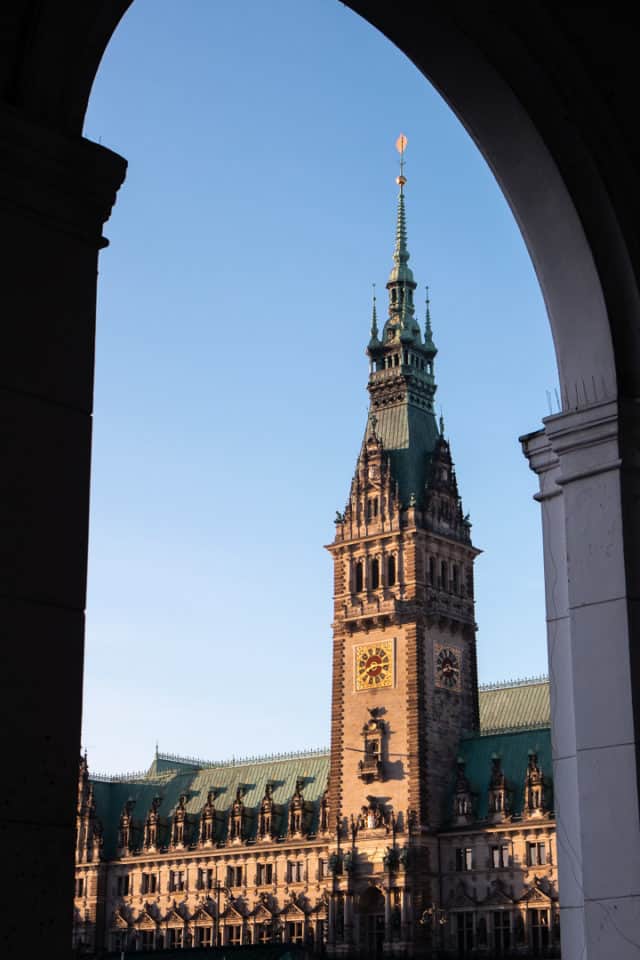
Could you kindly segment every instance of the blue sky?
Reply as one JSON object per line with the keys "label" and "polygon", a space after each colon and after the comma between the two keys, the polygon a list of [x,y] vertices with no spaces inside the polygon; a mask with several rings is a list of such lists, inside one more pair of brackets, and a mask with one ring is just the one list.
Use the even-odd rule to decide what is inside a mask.
{"label": "blue sky", "polygon": [[472,515],[474,542],[485,551],[475,565],[480,677],[489,681],[546,672],[540,529],[534,478],[521,454],[517,436],[538,427],[557,380],[551,338],[534,272],[515,222],[486,164],[453,114],[410,62],[380,34],[335,0],[174,0],[135,0],[108,48],[90,100],[85,135],[125,155],[130,168],[106,232],[112,244],[100,255],[93,470],[83,739],[94,771],[146,767],[155,748],[214,759],[327,744],[330,700],[331,566],[323,545],[332,539],[335,510],[343,509],[366,417],[367,345],[372,282],[377,282],[382,313],[394,239],[397,161],[394,142],[401,130],[408,136],[406,197],[411,265],[419,285],[430,284],[437,357],[438,409],[444,412],[465,509]]}

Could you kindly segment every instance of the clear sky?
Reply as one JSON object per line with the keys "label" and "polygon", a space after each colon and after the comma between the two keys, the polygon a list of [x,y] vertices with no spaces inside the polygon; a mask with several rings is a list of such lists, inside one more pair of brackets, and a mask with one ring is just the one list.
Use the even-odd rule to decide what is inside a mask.
{"label": "clear sky", "polygon": [[411,265],[419,285],[430,284],[438,387],[465,510],[471,513],[474,542],[485,551],[475,565],[480,679],[485,682],[546,672],[541,543],[534,483],[516,438],[538,427],[557,380],[550,332],[535,275],[513,217],[483,158],[450,110],[404,55],[338,0],[135,0],[107,50],[90,102],[84,134],[127,157],[130,170],[105,233],[112,243],[100,256],[85,698],[83,739],[93,771],[123,771],[148,767],[157,739],[161,750],[214,759],[326,745],[329,738],[332,583],[329,553],[335,510],[343,510],[366,419],[367,344],[373,281],[383,314],[395,227],[397,155],[393,144],[401,130],[408,136],[406,198]]}

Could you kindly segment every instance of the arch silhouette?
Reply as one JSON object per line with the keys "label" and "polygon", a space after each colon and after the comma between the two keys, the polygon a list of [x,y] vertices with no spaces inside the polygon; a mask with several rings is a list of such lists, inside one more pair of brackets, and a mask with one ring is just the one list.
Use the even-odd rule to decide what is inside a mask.
{"label": "arch silhouette", "polygon": [[[569,958],[637,957],[636,915],[640,893],[637,744],[640,738],[640,656],[637,643],[640,532],[637,528],[639,352],[638,140],[633,95],[638,29],[631,15],[597,8],[500,7],[470,2],[407,4],[400,15],[386,0],[352,0],[347,4],[395,43],[439,90],[471,135],[494,172],[524,235],[547,306],[562,391],[562,411],[523,444],[541,485],[554,721],[554,740],[564,955]],[[100,58],[131,0],[12,1],[5,14],[0,63],[3,150],[2,207],[5,259],[1,434],[6,466],[0,505],[2,596],[6,697],[5,762],[12,770],[12,786],[6,791],[3,818],[6,872],[19,875],[27,863],[32,883],[50,894],[29,940],[34,952],[62,953],[67,949],[73,870],[73,824],[80,722],[97,253],[102,229],[127,167],[122,157],[80,138],[84,114]],[[17,952],[21,933],[9,925],[4,939],[7,952]],[[25,823],[25,798],[36,798],[46,777],[47,803],[29,804],[29,823]]]}

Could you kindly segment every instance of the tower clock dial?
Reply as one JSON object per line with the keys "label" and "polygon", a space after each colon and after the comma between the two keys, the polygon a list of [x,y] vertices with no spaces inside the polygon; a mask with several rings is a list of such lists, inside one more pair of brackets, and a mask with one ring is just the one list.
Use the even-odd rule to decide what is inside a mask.
{"label": "tower clock dial", "polygon": [[460,668],[460,657],[459,652],[450,647],[440,647],[437,652],[436,661],[437,682],[442,686],[451,689],[455,689],[459,686]]}
{"label": "tower clock dial", "polygon": [[393,686],[393,641],[381,641],[377,643],[357,645],[354,649],[355,661],[355,677],[357,690],[368,690],[389,687]]}

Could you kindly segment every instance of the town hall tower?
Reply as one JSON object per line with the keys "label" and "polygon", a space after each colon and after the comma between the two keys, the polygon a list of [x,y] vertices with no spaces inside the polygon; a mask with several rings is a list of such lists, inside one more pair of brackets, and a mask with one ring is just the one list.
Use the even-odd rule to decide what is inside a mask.
{"label": "town hall tower", "polygon": [[436,349],[433,339],[428,296],[424,332],[417,321],[414,299],[417,285],[409,264],[405,210],[405,177],[401,165],[393,268],[387,282],[388,310],[383,329],[379,332],[375,298],[368,349],[370,407],[368,421],[344,513],[336,515],[336,537],[329,547],[334,559],[334,624],[332,728],[329,803],[341,832],[356,833],[359,852],[374,825],[392,821],[414,849],[415,878],[424,889],[427,873],[438,869],[428,840],[444,821],[452,771],[461,735],[478,730],[478,708],[473,569],[478,550],[472,545],[470,520],[464,514],[443,421],[437,423],[434,410]]}

